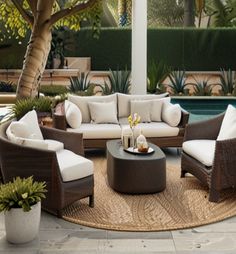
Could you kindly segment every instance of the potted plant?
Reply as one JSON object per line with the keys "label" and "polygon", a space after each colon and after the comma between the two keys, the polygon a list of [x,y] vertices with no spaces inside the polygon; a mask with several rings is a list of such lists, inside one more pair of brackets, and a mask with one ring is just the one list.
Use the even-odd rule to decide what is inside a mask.
{"label": "potted plant", "polygon": [[0,185],[0,212],[4,211],[5,219],[6,237],[9,242],[14,243],[25,243],[31,241],[36,238],[38,234],[40,222],[41,210],[41,199],[45,197],[46,187],[45,182],[39,182],[33,181],[33,176],[27,178],[23,178],[17,177],[11,182],[4,184]]}

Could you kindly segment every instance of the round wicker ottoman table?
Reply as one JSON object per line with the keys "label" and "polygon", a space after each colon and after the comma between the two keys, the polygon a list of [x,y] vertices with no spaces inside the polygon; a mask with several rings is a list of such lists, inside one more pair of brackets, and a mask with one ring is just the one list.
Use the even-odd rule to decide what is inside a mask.
{"label": "round wicker ottoman table", "polygon": [[111,188],[119,192],[130,194],[143,194],[154,193],[159,192],[164,190],[166,186],[166,159],[165,155],[160,148],[153,144],[149,143],[149,146],[155,150],[152,154],[134,154],[128,153],[124,150],[120,140],[111,140],[106,143],[107,153],[107,168],[108,182]]}

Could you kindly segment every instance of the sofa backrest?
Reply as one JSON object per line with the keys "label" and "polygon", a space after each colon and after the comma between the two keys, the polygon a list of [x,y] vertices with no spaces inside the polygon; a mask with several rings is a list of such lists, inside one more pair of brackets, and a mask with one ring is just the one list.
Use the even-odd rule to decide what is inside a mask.
{"label": "sofa backrest", "polygon": [[109,102],[114,101],[117,106],[117,94],[115,94],[104,96],[81,96],[68,94],[68,100],[77,105],[79,108],[81,112],[82,116],[82,123],[90,123],[91,121],[91,117],[89,109],[88,102]]}
{"label": "sofa backrest", "polygon": [[170,94],[166,93],[165,93],[157,95],[153,94],[141,95],[130,95],[118,93],[117,96],[118,96],[117,101],[118,99],[118,116],[119,118],[128,117],[130,114],[130,104],[131,100],[149,100],[161,98],[167,97]]}

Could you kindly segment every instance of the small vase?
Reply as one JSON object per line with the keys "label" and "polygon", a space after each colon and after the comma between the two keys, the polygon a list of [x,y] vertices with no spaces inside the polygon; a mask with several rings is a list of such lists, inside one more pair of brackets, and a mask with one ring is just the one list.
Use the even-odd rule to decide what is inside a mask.
{"label": "small vase", "polygon": [[6,237],[8,241],[12,243],[19,244],[29,242],[33,240],[37,237],[39,230],[40,223],[41,209],[41,202],[38,202],[38,203],[32,206],[30,211],[28,212],[24,212],[22,208],[13,208],[8,211],[5,212],[5,219]]}

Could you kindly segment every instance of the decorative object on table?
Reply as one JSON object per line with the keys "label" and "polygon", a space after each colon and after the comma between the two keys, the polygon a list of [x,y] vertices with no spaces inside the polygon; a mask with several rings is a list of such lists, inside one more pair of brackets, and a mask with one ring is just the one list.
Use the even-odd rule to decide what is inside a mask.
{"label": "decorative object on table", "polygon": [[148,155],[154,153],[154,149],[150,147],[149,147],[146,149],[144,150],[143,148],[141,151],[137,148],[132,147],[129,147],[125,149],[124,147],[124,151],[125,151],[132,154],[141,155]]}
{"label": "decorative object on table", "polygon": [[121,139],[123,148],[126,149],[130,148],[128,147],[132,147],[134,146],[133,139],[133,135],[131,129],[128,127],[122,127]]}
{"label": "decorative object on table", "polygon": [[134,133],[135,127],[136,127],[139,122],[140,124],[141,117],[136,113],[129,115],[128,120],[130,128],[132,132],[133,144],[133,148],[135,148],[135,138]]}
{"label": "decorative object on table", "polygon": [[39,182],[33,181],[32,175],[31,177],[21,179],[23,178],[18,177],[13,180],[13,182],[9,182],[0,186],[0,212],[4,211],[5,219],[6,237],[9,242],[14,243],[25,243],[31,241],[36,238],[38,234],[40,222],[41,210],[41,199],[45,197],[46,187],[45,182]]}
{"label": "decorative object on table", "polygon": [[142,133],[142,130],[139,136],[138,136],[136,140],[136,144],[138,152],[145,153],[147,153],[149,149],[149,147],[147,141],[145,137]]}

